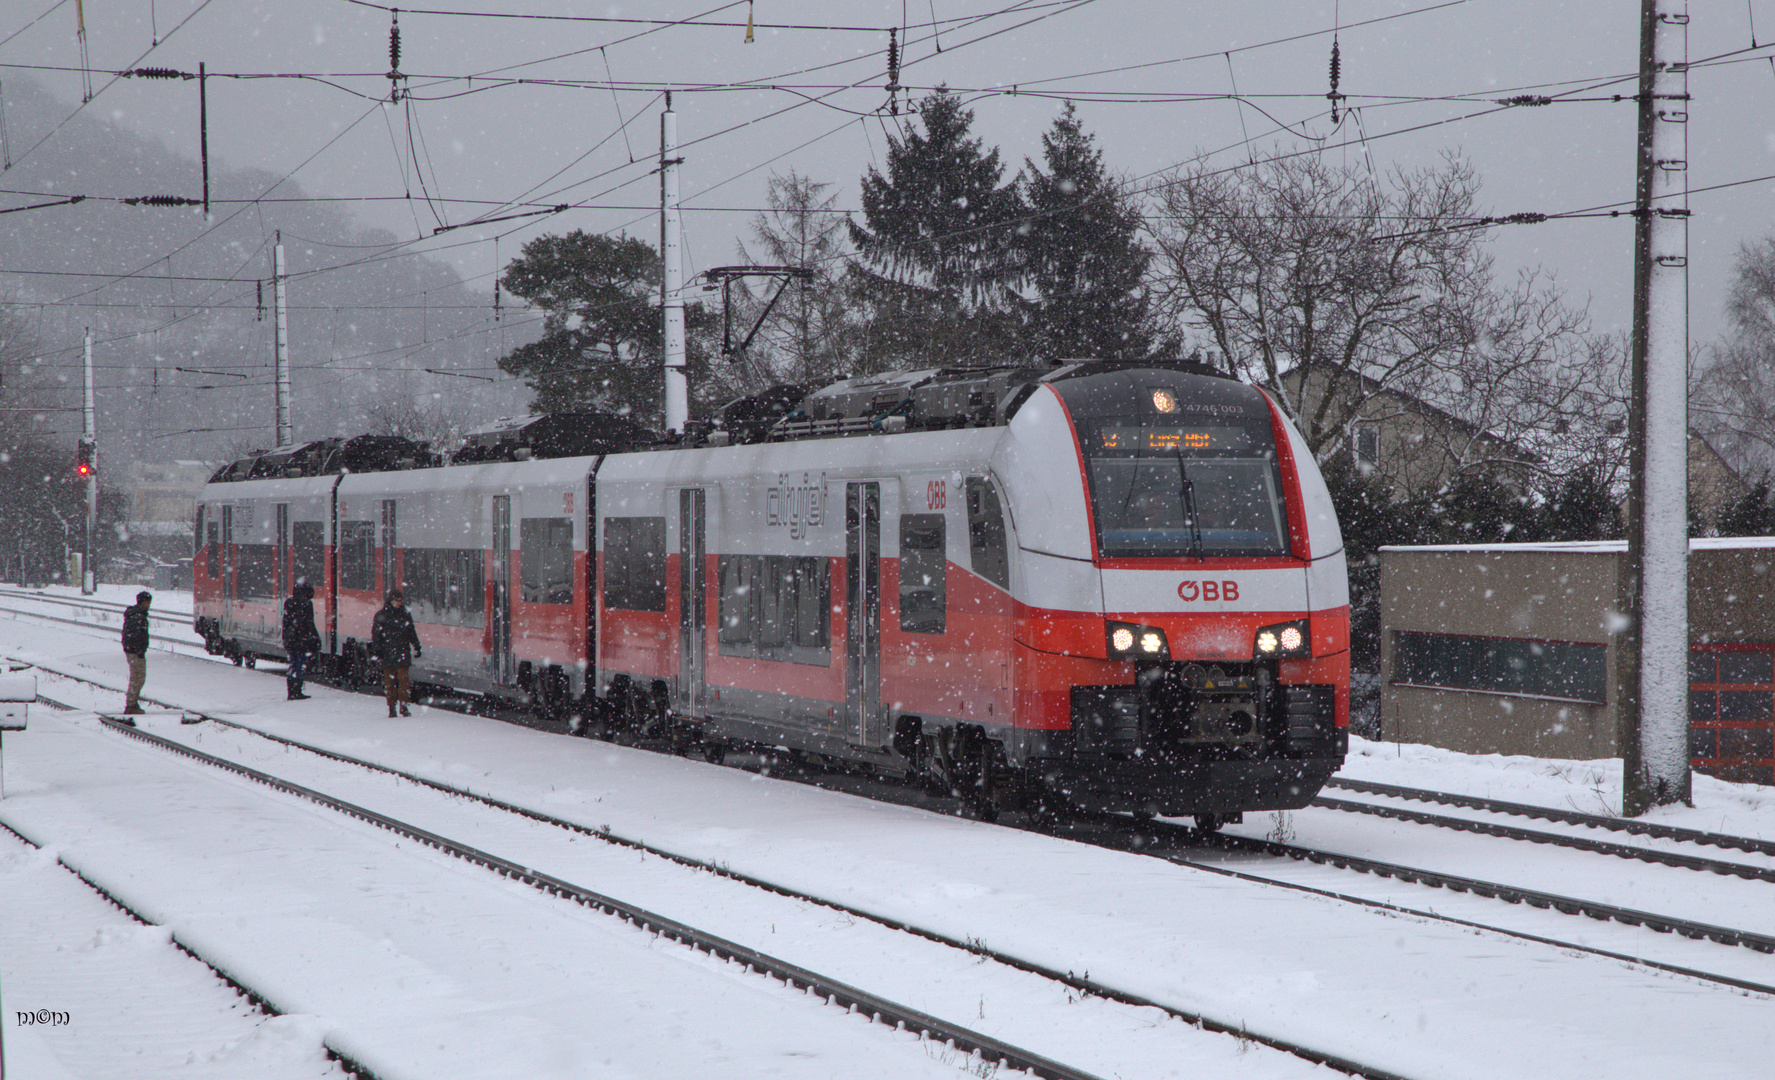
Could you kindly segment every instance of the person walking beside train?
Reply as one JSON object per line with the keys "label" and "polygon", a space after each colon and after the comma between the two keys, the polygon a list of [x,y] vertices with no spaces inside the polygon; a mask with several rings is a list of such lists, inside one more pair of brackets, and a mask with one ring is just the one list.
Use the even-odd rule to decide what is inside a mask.
{"label": "person walking beside train", "polygon": [[153,595],[143,590],[136,595],[136,604],[125,609],[122,626],[122,646],[130,672],[124,714],[137,716],[143,712],[139,704],[139,695],[145,681],[146,667],[146,655],[149,645],[148,617]]}
{"label": "person walking beside train", "polygon": [[282,640],[289,662],[286,678],[287,698],[291,700],[303,700],[309,697],[303,690],[306,668],[320,648],[321,641],[315,621],[313,603],[314,589],[303,580],[296,585],[291,596],[283,603]]}
{"label": "person walking beside train", "polygon": [[403,591],[396,587],[388,593],[387,601],[374,618],[370,645],[372,653],[378,657],[383,671],[383,682],[390,718],[396,717],[397,703],[400,716],[411,716],[407,703],[411,699],[410,668],[412,659],[421,655],[422,650],[411,615],[405,610]]}

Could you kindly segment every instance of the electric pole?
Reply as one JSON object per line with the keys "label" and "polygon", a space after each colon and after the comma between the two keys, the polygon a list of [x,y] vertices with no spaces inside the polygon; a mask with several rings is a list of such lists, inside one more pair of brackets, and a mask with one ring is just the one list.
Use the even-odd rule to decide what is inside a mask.
{"label": "electric pole", "polygon": [[276,447],[289,446],[293,441],[289,409],[290,395],[290,381],[284,251],[280,229],[276,234],[274,253],[274,314],[275,358],[275,405]]}
{"label": "electric pole", "polygon": [[83,595],[92,595],[96,590],[96,579],[93,563],[93,548],[98,500],[94,369],[93,364],[93,337],[90,327],[86,329],[84,349],[84,396],[82,440],[84,452],[81,456],[85,466],[86,507],[84,552],[81,562],[81,590]]}
{"label": "electric pole", "polygon": [[662,284],[665,421],[667,431],[684,432],[688,417],[688,394],[685,368],[686,356],[682,279],[678,167],[683,159],[675,156],[677,144],[676,118],[671,106],[671,95],[668,91],[661,123],[661,180],[662,202],[661,228]]}
{"label": "electric pole", "polygon": [[1691,796],[1687,698],[1689,658],[1687,492],[1688,401],[1687,178],[1686,0],[1642,0],[1635,224],[1634,322],[1632,339],[1631,482],[1627,567],[1620,585],[1626,628],[1621,637],[1620,742],[1624,760],[1623,814],[1635,817],[1655,805],[1689,801]]}

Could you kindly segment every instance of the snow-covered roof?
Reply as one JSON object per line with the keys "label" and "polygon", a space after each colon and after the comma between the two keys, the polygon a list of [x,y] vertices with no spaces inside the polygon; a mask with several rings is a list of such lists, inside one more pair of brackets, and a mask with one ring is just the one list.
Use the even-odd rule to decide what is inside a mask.
{"label": "snow-covered roof", "polygon": [[[1384,552],[1553,552],[1615,554],[1625,553],[1628,543],[1624,540],[1607,541],[1585,541],[1477,544],[1463,545],[1389,545],[1379,548]],[[1775,549],[1775,537],[1692,537],[1689,541],[1690,551],[1712,550]]]}

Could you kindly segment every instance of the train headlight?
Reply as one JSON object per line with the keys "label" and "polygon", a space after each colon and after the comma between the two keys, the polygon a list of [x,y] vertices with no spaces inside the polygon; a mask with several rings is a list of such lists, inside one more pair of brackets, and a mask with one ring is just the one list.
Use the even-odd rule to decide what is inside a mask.
{"label": "train headlight", "polygon": [[1261,628],[1256,633],[1254,643],[1254,657],[1261,659],[1294,658],[1310,656],[1310,638],[1307,620],[1296,620]]}
{"label": "train headlight", "polygon": [[1162,629],[1112,621],[1107,623],[1107,643],[1109,656],[1114,659],[1147,659],[1170,660],[1168,642]]}

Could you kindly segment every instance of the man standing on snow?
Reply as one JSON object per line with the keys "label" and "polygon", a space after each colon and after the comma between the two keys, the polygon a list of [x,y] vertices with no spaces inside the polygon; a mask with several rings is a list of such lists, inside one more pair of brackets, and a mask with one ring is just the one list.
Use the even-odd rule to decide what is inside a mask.
{"label": "man standing on snow", "polygon": [[411,716],[407,703],[411,698],[409,669],[413,658],[419,656],[422,652],[411,615],[405,610],[403,591],[396,587],[389,592],[387,601],[374,617],[370,647],[372,653],[378,657],[383,673],[383,682],[390,718],[396,717],[397,702],[400,716]]}
{"label": "man standing on snow", "polygon": [[145,655],[149,646],[148,618],[152,597],[151,593],[144,591],[137,593],[135,605],[125,609],[122,627],[122,646],[130,671],[125,707],[123,711],[126,715],[137,715],[143,712],[139,705],[139,695],[145,680],[146,668]]}
{"label": "man standing on snow", "polygon": [[310,697],[302,691],[306,668],[312,658],[319,650],[321,642],[315,622],[313,603],[314,588],[303,580],[296,585],[291,596],[284,603],[282,625],[282,639],[289,661],[286,677],[287,696],[289,700],[301,700]]}

